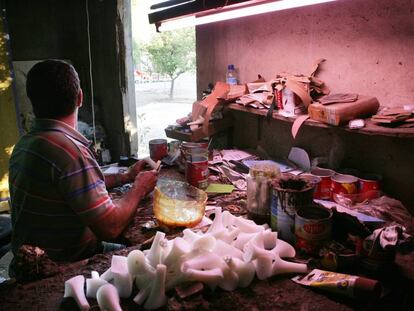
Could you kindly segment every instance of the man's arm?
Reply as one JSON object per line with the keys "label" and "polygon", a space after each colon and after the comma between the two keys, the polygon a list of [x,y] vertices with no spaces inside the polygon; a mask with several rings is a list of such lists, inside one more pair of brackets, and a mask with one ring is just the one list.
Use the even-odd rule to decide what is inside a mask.
{"label": "man's arm", "polygon": [[133,177],[127,173],[118,173],[114,174],[104,174],[106,188],[110,189],[111,188],[121,186],[127,183],[130,183],[134,181],[134,177]]}
{"label": "man's arm", "polygon": [[110,174],[104,174],[105,180],[105,184],[106,188],[110,189],[111,188],[120,186],[129,183],[133,182],[136,176],[143,170],[146,163],[145,161],[141,160],[142,161],[138,161],[128,169],[128,171],[124,173]]}
{"label": "man's arm", "polygon": [[97,235],[97,237],[103,240],[110,240],[118,237],[135,215],[136,209],[140,201],[149,193],[154,189],[157,178],[157,173],[153,171],[140,172],[136,177],[132,187],[122,198],[115,202],[111,202],[114,204],[99,217],[94,221],[90,222],[89,226],[93,232]]}

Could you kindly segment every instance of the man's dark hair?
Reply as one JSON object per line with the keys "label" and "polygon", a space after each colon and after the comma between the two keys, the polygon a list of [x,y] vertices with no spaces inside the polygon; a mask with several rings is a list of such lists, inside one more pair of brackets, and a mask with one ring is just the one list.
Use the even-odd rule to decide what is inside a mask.
{"label": "man's dark hair", "polygon": [[77,73],[74,67],[68,63],[60,60],[47,60],[38,63],[33,66],[28,73],[26,83],[26,92],[32,104],[34,113],[37,118],[56,118],[68,116],[75,111],[77,98],[80,90],[80,81]]}

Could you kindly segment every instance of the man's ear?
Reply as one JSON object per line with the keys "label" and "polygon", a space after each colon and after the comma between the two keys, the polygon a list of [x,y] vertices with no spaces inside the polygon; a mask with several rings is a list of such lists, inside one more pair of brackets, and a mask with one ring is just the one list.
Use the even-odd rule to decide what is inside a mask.
{"label": "man's ear", "polygon": [[83,93],[82,89],[80,89],[78,94],[76,106],[79,108],[82,106],[83,100]]}

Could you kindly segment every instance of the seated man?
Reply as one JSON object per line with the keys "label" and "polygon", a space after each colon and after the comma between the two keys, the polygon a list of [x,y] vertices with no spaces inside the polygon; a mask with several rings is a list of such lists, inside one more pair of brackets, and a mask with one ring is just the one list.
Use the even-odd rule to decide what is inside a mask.
{"label": "seated man", "polygon": [[[9,179],[11,197],[12,235],[12,250],[14,255],[23,244],[41,247],[53,261],[73,261],[88,257],[102,250],[101,241],[107,241],[116,238],[133,218],[139,203],[155,186],[158,175],[153,171],[141,172],[144,162],[138,162],[125,173],[105,179],[89,147],[90,142],[77,131],[77,113],[82,104],[83,95],[78,75],[73,66],[65,62],[56,60],[47,60],[37,64],[28,72],[26,90],[36,117],[33,127],[30,132],[22,137],[15,147],[10,160]],[[115,202],[109,197],[106,187],[116,186],[127,182],[133,182],[132,188],[119,200]]]}

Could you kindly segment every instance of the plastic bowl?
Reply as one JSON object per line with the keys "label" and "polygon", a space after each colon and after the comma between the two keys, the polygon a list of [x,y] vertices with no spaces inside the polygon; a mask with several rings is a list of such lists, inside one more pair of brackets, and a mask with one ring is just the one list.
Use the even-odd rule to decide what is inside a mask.
{"label": "plastic bowl", "polygon": [[159,180],[156,187],[155,187],[153,211],[156,218],[160,224],[170,227],[192,227],[198,224],[204,216],[206,203],[208,198],[206,192],[192,186],[187,183],[173,180]]}

